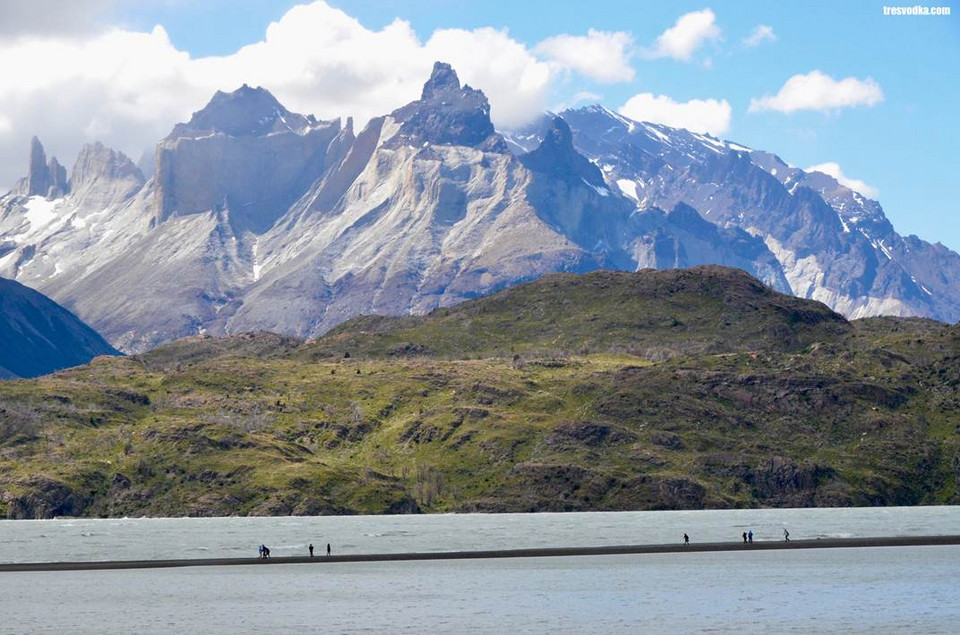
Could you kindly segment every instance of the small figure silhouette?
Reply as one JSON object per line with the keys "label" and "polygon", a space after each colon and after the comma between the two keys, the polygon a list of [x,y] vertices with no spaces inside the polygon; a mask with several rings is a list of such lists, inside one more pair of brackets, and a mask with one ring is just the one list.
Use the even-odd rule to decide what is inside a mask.
{"label": "small figure silhouette", "polygon": [[688,545],[690,540],[688,534],[686,533],[685,532],[683,536],[684,540],[684,544],[687,545]]}
{"label": "small figure silhouette", "polygon": [[753,534],[752,530],[750,530],[747,535],[748,535],[748,542],[751,543],[753,542]]}
{"label": "small figure silhouette", "polygon": [[331,545],[328,543],[326,548],[327,556],[330,556],[331,554]]}
{"label": "small figure silhouette", "polygon": [[783,532],[785,541],[789,541],[789,534],[788,530],[784,528]]}
{"label": "small figure silhouette", "polygon": [[748,541],[748,537],[747,532],[743,532],[742,536],[744,545],[745,543],[746,545]]}
{"label": "small figure silhouette", "polygon": [[308,548],[309,550],[309,554],[311,558],[314,556],[314,547],[312,543],[310,543]]}

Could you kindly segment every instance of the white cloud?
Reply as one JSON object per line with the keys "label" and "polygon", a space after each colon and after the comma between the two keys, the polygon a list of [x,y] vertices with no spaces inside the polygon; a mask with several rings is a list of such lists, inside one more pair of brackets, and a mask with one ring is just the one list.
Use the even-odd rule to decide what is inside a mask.
{"label": "white cloud", "polygon": [[550,62],[560,68],[572,70],[603,83],[612,83],[632,80],[635,73],[629,62],[633,41],[632,37],[627,32],[605,32],[589,29],[587,36],[576,36],[563,34],[548,38],[535,47],[535,51]]}
{"label": "white cloud", "polygon": [[148,33],[116,29],[84,35],[40,36],[24,35],[0,41],[0,119],[10,126],[0,146],[0,186],[7,187],[25,173],[30,136],[38,134],[48,151],[69,166],[82,143],[99,140],[131,155],[135,160],[180,121],[205,104],[216,90],[232,90],[244,83],[265,86],[289,109],[328,119],[352,114],[361,124],[370,117],[386,113],[418,97],[435,60],[449,61],[464,82],[483,90],[491,100],[491,115],[498,126],[517,125],[539,113],[546,105],[554,74],[550,65],[502,30],[483,28],[473,30],[441,29],[422,42],[408,22],[398,19],[379,30],[369,30],[348,14],[319,1],[295,7],[267,28],[264,39],[227,56],[195,58],[176,48],[160,25]]}
{"label": "white cloud", "polygon": [[116,0],[34,0],[20,1],[4,0],[0,5],[2,16],[0,20],[0,37],[20,37],[32,34],[48,36],[52,34],[72,34],[92,31],[98,26],[94,18],[116,3]]}
{"label": "white cloud", "polygon": [[834,178],[838,183],[867,197],[875,200],[879,194],[878,190],[861,180],[849,177],[844,174],[839,164],[835,162],[827,162],[806,168],[804,172],[819,172]]}
{"label": "white cloud", "polygon": [[646,53],[647,57],[658,58],[668,57],[681,61],[690,61],[695,51],[707,42],[719,40],[721,36],[721,30],[715,23],[715,15],[711,9],[704,9],[699,11],[690,12],[680,16],[674,25],[662,33],[656,40],[653,46]]}
{"label": "white cloud", "polygon": [[[462,81],[482,90],[491,101],[491,118],[498,127],[508,127],[525,123],[543,111],[552,77],[549,65],[535,58],[524,45],[511,39],[505,31],[483,28],[472,31],[449,29],[436,31],[424,47],[425,61],[421,67],[414,69],[408,80],[415,88],[417,98],[435,60],[449,61]],[[409,101],[404,99],[395,105],[401,105]]]}
{"label": "white cloud", "polygon": [[731,119],[731,105],[725,100],[707,99],[703,100],[695,99],[685,102],[677,102],[665,95],[655,96],[651,93],[643,93],[632,96],[618,112],[633,120],[657,123],[679,128],[685,128],[693,132],[708,133],[718,136],[726,133],[729,128]]}
{"label": "white cloud", "polygon": [[755,47],[765,42],[774,42],[777,38],[772,27],[768,25],[758,24],[752,31],[749,36],[743,39],[743,44],[748,47]]}
{"label": "white cloud", "polygon": [[863,80],[851,77],[837,81],[817,69],[805,75],[795,75],[788,79],[776,95],[751,99],[748,111],[752,113],[772,110],[787,113],[791,113],[800,110],[815,110],[826,111],[861,105],[872,106],[884,100],[883,91],[877,82],[869,77]]}

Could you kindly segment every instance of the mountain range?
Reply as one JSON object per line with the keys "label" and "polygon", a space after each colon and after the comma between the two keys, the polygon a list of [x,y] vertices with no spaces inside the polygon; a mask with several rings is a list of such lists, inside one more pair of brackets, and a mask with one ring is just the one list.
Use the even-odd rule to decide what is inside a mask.
{"label": "mountain range", "polygon": [[78,315],[124,352],[139,352],[184,336],[265,330],[312,338],[360,314],[419,315],[553,272],[658,269],[717,264],[741,268],[778,291],[821,301],[849,318],[879,315],[924,316],[947,322],[960,320],[960,256],[946,247],[895,233],[879,205],[824,174],[796,169],[768,152],[662,125],[631,121],[599,105],[546,115],[521,130],[497,131],[490,120],[490,106],[482,91],[461,84],[451,66],[437,62],[418,100],[370,121],[357,133],[351,119],[326,121],[288,111],[266,89],[244,86],[231,93],[217,92],[208,104],[158,143],[153,161],[143,170],[124,154],[95,143],[83,148],[69,173],[33,139],[28,176],[0,201],[0,274],[41,291]]}

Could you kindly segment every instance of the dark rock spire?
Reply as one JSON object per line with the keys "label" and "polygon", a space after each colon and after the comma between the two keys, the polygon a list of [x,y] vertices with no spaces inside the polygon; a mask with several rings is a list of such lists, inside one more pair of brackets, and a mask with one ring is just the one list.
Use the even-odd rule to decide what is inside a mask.
{"label": "dark rock spire", "polygon": [[448,63],[436,62],[430,77],[424,85],[420,100],[412,102],[393,112],[392,117],[402,124],[401,131],[393,143],[417,146],[428,144],[469,146],[492,152],[508,152],[507,147],[501,136],[496,133],[490,117],[490,104],[483,92],[461,84],[456,73]]}
{"label": "dark rock spire", "polygon": [[38,137],[34,136],[31,140],[31,144],[29,168],[26,193],[27,196],[46,196],[50,185],[50,174],[44,149]]}

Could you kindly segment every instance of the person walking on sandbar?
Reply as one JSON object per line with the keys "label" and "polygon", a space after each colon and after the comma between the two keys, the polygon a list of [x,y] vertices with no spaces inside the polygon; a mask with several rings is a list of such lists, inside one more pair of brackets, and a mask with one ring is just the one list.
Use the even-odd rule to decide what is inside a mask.
{"label": "person walking on sandbar", "polygon": [[748,537],[748,542],[751,543],[753,542],[753,534],[752,530],[750,530],[747,535]]}
{"label": "person walking on sandbar", "polygon": [[748,537],[747,532],[743,532],[742,536],[744,545],[745,543],[746,545],[748,541]]}
{"label": "person walking on sandbar", "polygon": [[328,542],[326,550],[328,558],[331,554],[331,546]]}
{"label": "person walking on sandbar", "polygon": [[308,548],[309,552],[309,555],[312,559],[314,556],[314,545],[311,543],[310,543]]}
{"label": "person walking on sandbar", "polygon": [[788,531],[785,527],[783,531],[785,541],[789,541],[790,540]]}
{"label": "person walking on sandbar", "polygon": [[687,533],[685,533],[683,534],[684,544],[688,546],[690,539]]}

